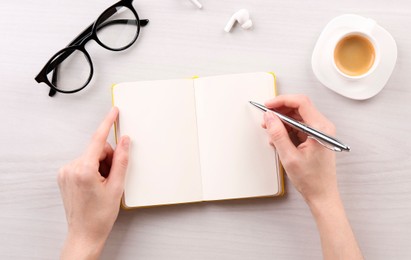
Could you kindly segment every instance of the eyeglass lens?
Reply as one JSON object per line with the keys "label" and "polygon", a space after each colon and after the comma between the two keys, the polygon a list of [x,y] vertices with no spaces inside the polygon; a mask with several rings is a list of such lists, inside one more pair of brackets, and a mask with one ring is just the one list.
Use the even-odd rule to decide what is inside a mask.
{"label": "eyeglass lens", "polygon": [[[132,44],[136,39],[139,31],[137,18],[133,12],[128,8],[123,6],[115,7],[114,13],[108,19],[104,19],[105,15],[106,14],[102,14],[97,22],[96,26],[97,30],[97,37],[102,44],[111,49],[118,50],[122,49]],[[111,10],[107,10],[107,12],[114,12]]]}
{"label": "eyeglass lens", "polygon": [[[62,56],[67,56],[66,53],[71,54],[61,62],[58,66],[58,81],[54,83],[56,88],[66,92],[73,91],[83,87],[87,83],[91,73],[91,65],[88,60],[85,54],[79,50],[67,49],[63,51],[56,55],[52,62],[49,64],[53,64],[53,61],[58,60]],[[48,81],[52,82],[52,78],[54,70],[47,74]]]}

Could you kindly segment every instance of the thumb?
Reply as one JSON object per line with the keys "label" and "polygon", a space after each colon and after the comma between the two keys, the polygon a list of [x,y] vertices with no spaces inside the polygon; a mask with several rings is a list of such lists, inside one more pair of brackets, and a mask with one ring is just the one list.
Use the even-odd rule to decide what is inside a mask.
{"label": "thumb", "polygon": [[264,114],[264,119],[268,134],[270,138],[270,142],[274,145],[276,149],[279,154],[281,161],[287,161],[288,157],[294,153],[294,154],[298,152],[297,149],[292,142],[285,127],[279,118],[272,112],[269,111]]}
{"label": "thumb", "polygon": [[130,138],[127,136],[122,136],[114,152],[113,157],[112,164],[108,178],[108,184],[121,194],[123,192],[126,172],[128,165],[129,160]]}

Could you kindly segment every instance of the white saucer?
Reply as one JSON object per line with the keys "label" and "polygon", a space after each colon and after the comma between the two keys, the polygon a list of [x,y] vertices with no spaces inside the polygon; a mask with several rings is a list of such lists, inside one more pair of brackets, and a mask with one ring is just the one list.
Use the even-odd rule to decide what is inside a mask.
{"label": "white saucer", "polygon": [[333,65],[333,49],[336,38],[346,32],[353,30],[358,30],[362,26],[371,20],[357,15],[348,14],[339,16],[329,22],[322,32],[315,46],[312,57],[312,68],[315,75],[322,84],[334,91],[344,96],[352,99],[361,100],[370,98],[380,92],[387,82],[395,66],[397,58],[397,48],[394,38],[383,28],[376,23],[371,33],[378,43],[380,51],[380,61],[372,74],[360,79],[347,79],[338,73]]}

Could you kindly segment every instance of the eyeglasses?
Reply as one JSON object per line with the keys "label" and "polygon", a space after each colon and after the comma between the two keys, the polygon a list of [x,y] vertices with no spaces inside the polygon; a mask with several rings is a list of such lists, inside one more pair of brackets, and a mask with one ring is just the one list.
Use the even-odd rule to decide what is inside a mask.
{"label": "eyeglasses", "polygon": [[92,78],[94,69],[90,56],[85,48],[85,44],[91,40],[95,41],[100,45],[105,48],[112,51],[121,51],[126,49],[133,45],[139,36],[140,26],[146,26],[150,20],[146,19],[140,20],[138,15],[132,4],[133,0],[121,0],[108,8],[88,27],[81,33],[65,48],[57,52],[46,64],[40,72],[34,79],[39,83],[45,83],[50,87],[49,96],[53,96],[58,92],[69,94],[77,92],[86,87],[90,82]]}

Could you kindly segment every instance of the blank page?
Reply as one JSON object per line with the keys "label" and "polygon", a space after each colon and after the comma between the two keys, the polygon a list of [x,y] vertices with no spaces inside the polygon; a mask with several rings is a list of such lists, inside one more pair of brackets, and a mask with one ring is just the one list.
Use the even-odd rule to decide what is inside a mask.
{"label": "blank page", "polygon": [[132,207],[200,201],[202,196],[195,111],[193,80],[188,79],[181,80],[147,81],[119,84],[113,87],[114,105],[118,107],[120,111],[118,129],[118,136],[129,135],[132,141],[131,145],[130,160],[125,182],[124,201],[125,206]]}
{"label": "blank page", "polygon": [[249,100],[261,103],[274,96],[274,78],[272,74],[261,72],[247,74],[227,75],[195,79],[195,93],[196,99],[201,171],[203,188],[203,200],[213,200],[276,195],[280,194],[280,180],[276,152],[273,147],[269,144],[267,134],[261,126],[263,119],[263,112],[251,105]]}

